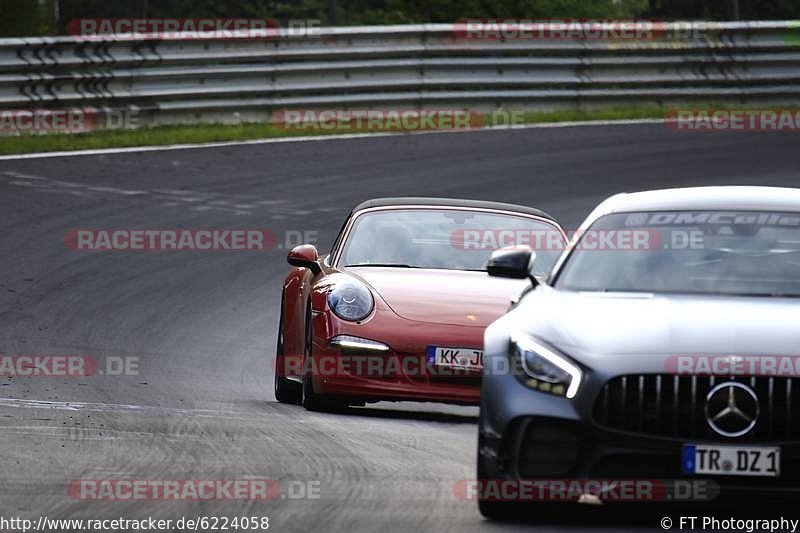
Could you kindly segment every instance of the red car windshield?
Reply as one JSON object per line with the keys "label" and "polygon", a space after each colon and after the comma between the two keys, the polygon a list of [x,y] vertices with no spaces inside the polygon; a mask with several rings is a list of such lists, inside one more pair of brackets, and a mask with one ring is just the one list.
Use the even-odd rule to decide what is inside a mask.
{"label": "red car windshield", "polygon": [[542,277],[549,272],[565,245],[561,231],[555,226],[540,219],[530,217],[461,209],[404,209],[400,210],[380,210],[359,215],[343,245],[338,264],[343,267],[362,266],[392,266],[397,267],[484,271],[489,257],[494,250],[519,245],[530,246],[537,253],[533,273]]}

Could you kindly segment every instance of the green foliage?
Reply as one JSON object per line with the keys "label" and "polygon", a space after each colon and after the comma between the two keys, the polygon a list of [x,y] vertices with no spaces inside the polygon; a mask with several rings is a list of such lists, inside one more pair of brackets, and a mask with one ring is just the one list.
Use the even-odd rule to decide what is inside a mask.
{"label": "green foliage", "polygon": [[645,14],[654,18],[679,19],[729,20],[737,17],[736,9],[738,6],[738,18],[742,20],[783,20],[800,18],[800,3],[796,0],[709,0],[705,1],[691,0],[650,0],[650,5]]}
{"label": "green foliage", "polygon": [[66,24],[74,18],[145,17],[160,18],[183,17],[236,17],[271,18],[283,21],[290,19],[320,19],[323,24],[354,25],[420,23],[450,23],[465,18],[632,18],[723,20],[737,18],[746,19],[800,19],[800,0],[492,0],[0,0],[0,36],[14,36],[65,33]]}
{"label": "green foliage", "polygon": [[0,0],[0,37],[17,37],[48,34],[53,31],[49,23],[47,8],[53,8],[52,2],[47,2],[43,5],[36,0]]}

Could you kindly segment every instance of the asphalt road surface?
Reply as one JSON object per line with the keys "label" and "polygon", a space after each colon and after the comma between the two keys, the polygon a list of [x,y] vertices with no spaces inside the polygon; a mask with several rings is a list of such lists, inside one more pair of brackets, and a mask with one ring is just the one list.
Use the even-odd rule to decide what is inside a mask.
{"label": "asphalt road surface", "polygon": [[[299,232],[317,232],[321,251],[325,251],[351,206],[369,197],[403,195],[450,196],[514,202],[536,206],[556,216],[566,228],[574,228],[595,204],[612,193],[675,186],[722,184],[799,185],[797,133],[687,133],[670,131],[661,125],[614,125],[349,139],[120,154],[0,161],[0,258],[0,354],[9,355],[81,354],[101,361],[138,360],[138,369],[123,376],[0,378],[0,516],[34,518],[171,518],[207,516],[269,516],[272,531],[440,531],[515,530],[526,524],[493,524],[482,520],[474,503],[454,497],[454,482],[474,477],[477,408],[385,402],[339,414],[315,414],[273,401],[271,370],[281,281],[287,270],[285,248]],[[62,240],[71,229],[266,228],[278,234],[280,249],[268,252],[164,252],[122,253],[70,251]],[[252,477],[278,480],[283,498],[272,501],[80,501],[67,494],[71,479],[239,479]],[[541,530],[615,529],[603,518],[565,519]],[[636,526],[660,531],[656,517]],[[319,498],[294,499],[309,491]]]}

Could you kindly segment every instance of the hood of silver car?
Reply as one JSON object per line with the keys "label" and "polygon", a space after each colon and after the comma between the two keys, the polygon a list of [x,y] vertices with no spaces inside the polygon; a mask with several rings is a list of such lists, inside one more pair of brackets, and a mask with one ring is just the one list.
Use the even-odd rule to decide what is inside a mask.
{"label": "hood of silver car", "polygon": [[598,293],[562,291],[542,285],[529,294],[513,312],[515,325],[568,354],[581,359],[606,359],[618,357],[659,357],[674,355],[800,355],[800,299],[759,297],[706,296],[624,293]]}

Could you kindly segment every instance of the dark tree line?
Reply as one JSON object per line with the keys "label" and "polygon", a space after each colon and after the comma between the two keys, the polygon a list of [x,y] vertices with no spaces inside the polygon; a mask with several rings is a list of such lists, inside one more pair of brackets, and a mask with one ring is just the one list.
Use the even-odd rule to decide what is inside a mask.
{"label": "dark tree line", "polygon": [[800,18],[800,0],[0,0],[0,36],[63,34],[68,21],[76,18],[135,17],[167,18],[172,17],[253,17],[283,20],[294,19],[320,19],[323,25],[394,24],[427,22],[446,23],[465,18],[507,17],[516,18],[577,17],[681,19],[727,20],[740,19],[763,20]]}

